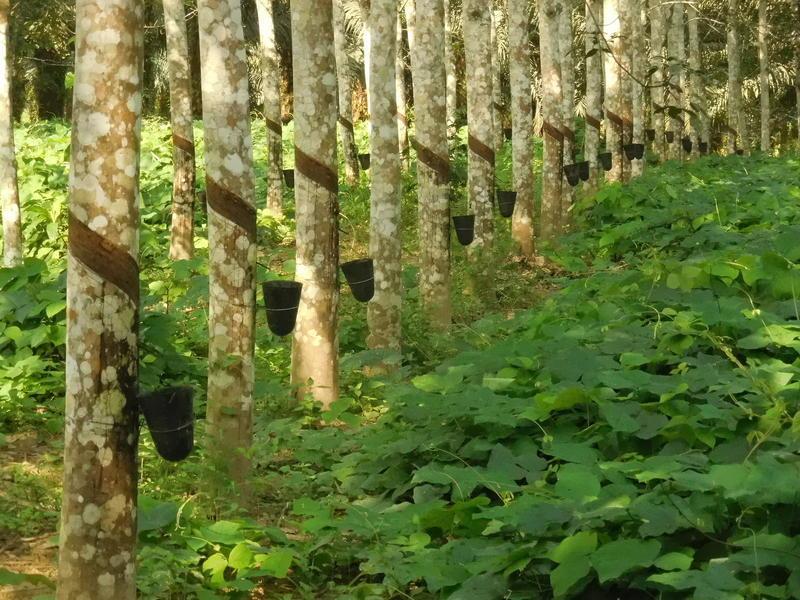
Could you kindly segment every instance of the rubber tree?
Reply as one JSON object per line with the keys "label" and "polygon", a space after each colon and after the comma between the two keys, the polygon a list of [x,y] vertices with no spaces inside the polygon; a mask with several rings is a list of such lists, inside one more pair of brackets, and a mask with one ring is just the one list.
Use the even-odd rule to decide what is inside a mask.
{"label": "rubber tree", "polygon": [[493,100],[492,104],[493,116],[493,138],[495,151],[499,152],[502,147],[504,140],[503,112],[504,112],[502,89],[502,71],[503,67],[500,55],[500,30],[503,24],[506,0],[486,0],[494,5],[490,13],[491,19],[491,49],[492,71],[492,92]]}
{"label": "rubber tree", "polygon": [[760,137],[761,151],[766,153],[770,152],[770,105],[769,72],[770,67],[768,43],[770,27],[767,0],[758,0],[758,40],[759,74],[760,114]]}
{"label": "rubber tree", "polygon": [[[623,0],[624,10],[621,10],[624,48],[624,108],[623,113],[626,120],[626,131],[632,143],[644,143],[644,109],[643,94],[647,68],[642,21],[641,0]],[[643,172],[644,160],[634,160],[629,162],[630,166],[630,177],[637,177]]]}
{"label": "rubber tree", "polygon": [[625,170],[624,157],[622,151],[624,122],[622,115],[624,106],[623,101],[622,78],[621,66],[623,62],[623,46],[621,38],[621,22],[619,12],[619,0],[603,0],[603,33],[608,50],[604,53],[604,65],[605,87],[604,103],[607,150],[612,153],[613,166],[611,170],[606,173],[606,180],[611,181],[622,181]]}
{"label": "rubber tree", "polygon": [[445,47],[445,13],[443,0],[417,0],[419,23],[417,30],[418,40],[413,58],[417,96],[415,109],[416,121],[416,143],[419,210],[420,290],[422,303],[431,326],[437,330],[444,330],[450,325],[452,316],[450,289],[450,242],[449,161],[447,125]]}
{"label": "rubber tree", "polygon": [[368,113],[371,109],[371,100],[369,90],[370,89],[369,80],[371,72],[369,62],[371,54],[371,32],[369,28],[370,18],[370,8],[371,0],[358,0],[361,18],[364,64],[364,73],[368,111]]}
{"label": "rubber tree", "polygon": [[369,331],[368,344],[369,348],[399,350],[401,341],[402,266],[401,259],[401,204],[402,188],[397,119],[396,92],[396,72],[397,6],[394,0],[372,0],[370,13],[372,40],[370,64],[372,71],[370,79],[372,103],[370,127],[371,153],[371,166],[370,254],[374,262],[375,296],[368,306],[367,316]]}
{"label": "rubber tree", "polygon": [[512,219],[512,236],[523,255],[530,258],[534,255],[534,192],[533,161],[533,117],[530,34],[529,28],[530,18],[528,0],[507,0],[508,18],[509,61],[511,96],[511,112],[513,133],[512,140],[514,186],[517,193],[517,199]]}
{"label": "rubber tree", "polygon": [[448,139],[452,139],[456,135],[457,123],[458,95],[458,90],[457,69],[455,51],[453,45],[454,41],[453,26],[454,17],[451,10],[451,4],[450,0],[444,0],[445,21],[444,26],[445,36],[444,40],[445,48],[446,90]]}
{"label": "rubber tree", "polygon": [[585,102],[585,133],[584,160],[589,160],[591,167],[589,180],[586,184],[586,192],[590,193],[598,188],[598,167],[597,156],[600,150],[600,134],[603,116],[602,97],[603,65],[602,60],[604,45],[602,40],[600,28],[603,13],[602,0],[587,0],[585,4],[585,24],[584,39],[586,83]]}
{"label": "rubber tree", "polygon": [[293,341],[292,364],[292,380],[300,397],[308,393],[325,407],[339,398],[337,320],[339,296],[338,289],[338,223],[339,219],[336,129],[336,88],[332,3],[313,0],[292,0],[292,23],[295,123],[296,278],[304,285]]}
{"label": "rubber tree", "polygon": [[256,0],[260,40],[263,109],[266,131],[267,161],[267,209],[273,216],[282,215],[283,193],[283,181],[282,172],[283,162],[281,93],[280,88],[281,78],[280,59],[276,39],[273,0]]}
{"label": "rubber tree", "polygon": [[[561,2],[558,21],[559,53],[562,91],[561,100],[563,144],[563,164],[571,164],[575,162],[576,143],[575,126],[575,67],[573,49],[572,10],[574,5],[573,1]],[[569,223],[570,211],[575,198],[574,188],[567,182],[566,176],[562,174],[561,225],[563,230]]]}
{"label": "rubber tree", "polygon": [[727,35],[726,52],[728,60],[727,108],[728,118],[728,126],[731,131],[728,137],[728,152],[734,152],[738,147],[748,152],[749,146],[747,132],[746,119],[743,108],[741,65],[741,54],[739,34],[739,0],[728,0],[727,7]]}
{"label": "rubber tree", "polygon": [[654,149],[662,157],[666,157],[667,153],[665,135],[665,121],[664,108],[666,104],[665,85],[665,55],[666,35],[665,12],[663,5],[664,0],[648,0],[650,27],[650,60],[651,80],[650,94],[651,116],[651,126],[655,131]]}
{"label": "rubber tree", "polygon": [[343,0],[333,0],[334,35],[337,76],[338,102],[338,114],[339,132],[342,146],[346,180],[351,186],[359,181],[359,168],[357,148],[355,142],[352,105],[353,81],[349,66],[349,58]]}
{"label": "rubber tree", "polygon": [[396,117],[398,134],[399,148],[401,156],[407,159],[409,147],[409,125],[407,109],[407,100],[405,80],[405,74],[406,66],[403,51],[403,44],[405,37],[403,33],[402,16],[402,12],[396,9],[396,32],[395,77],[396,105],[397,110]]}
{"label": "rubber tree", "polygon": [[137,263],[139,220],[139,165],[143,47],[143,4],[137,0],[78,0],[76,4],[75,73],[71,159],[67,277],[67,333],[64,473],[59,546],[57,593],[58,599],[109,598],[132,600],[136,598],[138,383],[139,268]]}
{"label": "rubber tree", "polygon": [[543,239],[550,241],[554,240],[558,234],[561,222],[561,213],[563,152],[561,67],[559,59],[559,12],[562,8],[557,0],[540,0],[538,4],[540,52],[542,81],[541,102],[541,109],[543,120],[543,161],[540,227],[540,234]]}
{"label": "rubber tree", "polygon": [[206,427],[210,458],[236,482],[244,482],[249,467],[248,451],[252,437],[254,362],[255,279],[257,250],[254,176],[249,113],[248,73],[240,2],[236,0],[199,0],[198,7],[205,143],[206,189],[208,208],[209,264],[209,352]]}
{"label": "rubber tree", "polygon": [[9,45],[10,0],[0,0],[0,207],[2,211],[3,235],[3,266],[12,267],[20,265],[23,260],[23,240],[20,205],[17,176],[13,124],[13,115],[11,99],[11,78],[9,60]]}
{"label": "rubber tree", "polygon": [[471,247],[474,256],[486,256],[486,251],[493,246],[493,209],[495,162],[492,79],[491,4],[482,0],[464,0],[462,9],[465,45],[468,124],[469,129],[468,146],[469,150],[468,183],[470,205],[475,215],[475,238]]}
{"label": "rubber tree", "polygon": [[692,107],[697,113],[697,117],[692,120],[692,136],[693,144],[696,148],[700,142],[709,142],[710,134],[710,127],[707,102],[706,87],[706,82],[704,74],[699,31],[700,17],[695,3],[687,3],[687,21],[689,40],[689,57],[690,79],[689,87]]}
{"label": "rubber tree", "polygon": [[671,2],[668,11],[669,16],[667,38],[669,61],[668,68],[669,75],[667,91],[667,104],[671,112],[667,127],[674,135],[674,142],[668,146],[668,157],[672,159],[680,159],[683,155],[681,140],[683,136],[684,124],[684,90],[686,86],[684,81],[685,39],[684,6],[682,2]]}

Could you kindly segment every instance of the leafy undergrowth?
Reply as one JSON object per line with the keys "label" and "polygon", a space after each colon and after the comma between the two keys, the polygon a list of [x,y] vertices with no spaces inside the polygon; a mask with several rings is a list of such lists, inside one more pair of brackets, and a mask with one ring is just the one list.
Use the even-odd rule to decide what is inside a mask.
{"label": "leafy undergrowth", "polygon": [[495,339],[446,361],[432,372],[384,390],[387,409],[374,423],[355,430],[289,429],[273,443],[276,448],[291,449],[296,461],[283,469],[313,482],[313,493],[291,504],[300,536],[294,576],[309,586],[328,586],[336,598],[444,598],[478,600],[500,598],[679,598],[718,599],[800,597],[800,484],[798,390],[800,258],[800,163],[795,159],[706,158],[684,168],[668,164],[626,187],[608,186],[579,211],[584,232],[565,239],[553,258],[574,271],[571,280],[539,308],[506,321],[495,317],[477,325]]}

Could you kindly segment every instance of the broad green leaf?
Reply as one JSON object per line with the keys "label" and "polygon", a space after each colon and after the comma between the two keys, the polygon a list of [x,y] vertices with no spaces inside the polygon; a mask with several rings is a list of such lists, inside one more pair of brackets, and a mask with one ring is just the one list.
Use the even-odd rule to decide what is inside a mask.
{"label": "broad green leaf", "polygon": [[620,539],[608,543],[602,546],[590,556],[591,563],[597,572],[601,583],[619,577],[626,572],[635,568],[641,568],[651,566],[661,551],[661,544],[655,540],[648,540]]}

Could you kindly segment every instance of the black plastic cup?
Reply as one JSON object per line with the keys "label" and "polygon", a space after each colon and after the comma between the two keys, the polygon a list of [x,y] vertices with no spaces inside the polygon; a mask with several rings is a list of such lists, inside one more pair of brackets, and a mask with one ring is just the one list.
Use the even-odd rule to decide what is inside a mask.
{"label": "black plastic cup", "polygon": [[295,174],[294,169],[283,169],[283,175],[284,181],[287,187],[291,189],[295,188]]}
{"label": "black plastic cup", "polygon": [[736,154],[740,156],[744,155],[744,150],[742,149],[736,149]]}
{"label": "black plastic cup", "polygon": [[194,429],[193,388],[188,387],[172,387],[148,393],[139,395],[139,403],[159,455],[169,461],[176,462],[184,460],[192,452],[194,445],[193,433]]}
{"label": "black plastic cup", "polygon": [[672,144],[675,140],[675,132],[673,131],[667,131],[666,134],[666,139],[667,143]]}
{"label": "black plastic cup", "polygon": [[644,144],[633,143],[622,146],[625,152],[626,157],[630,160],[639,160],[643,158],[644,154]]}
{"label": "black plastic cup", "polygon": [[579,175],[581,180],[585,182],[589,180],[590,176],[590,165],[589,161],[583,161],[576,164],[579,166]]}
{"label": "black plastic cup", "polygon": [[708,154],[709,148],[708,142],[700,142],[699,145],[699,152],[703,155],[704,155]]}
{"label": "black plastic cup", "polygon": [[359,164],[363,170],[369,170],[371,162],[371,155],[368,153],[360,153],[358,156]]}
{"label": "black plastic cup", "polygon": [[502,217],[506,218],[510,218],[513,214],[516,202],[517,195],[517,191],[497,190],[497,198],[499,211]]}
{"label": "black plastic cup", "polygon": [[504,128],[503,130],[504,136],[506,140],[511,140],[513,135],[513,131],[512,128]]}
{"label": "black plastic cup", "polygon": [[267,317],[268,326],[274,334],[282,337],[290,334],[294,329],[296,322],[302,289],[302,283],[293,281],[276,280],[264,282],[262,287]]}
{"label": "black plastic cup", "polygon": [[656,134],[656,130],[652,128],[645,130],[646,138],[648,142],[653,142],[655,139]]}
{"label": "black plastic cup", "polygon": [[453,216],[452,219],[457,238],[460,244],[464,246],[470,245],[474,239],[475,219],[475,215],[463,215],[459,216]]}
{"label": "black plastic cup", "polygon": [[597,158],[598,162],[605,171],[610,171],[612,168],[612,161],[613,157],[611,152],[606,152],[598,154]]}
{"label": "black plastic cup", "polygon": [[341,268],[343,272],[354,297],[360,302],[369,302],[374,296],[374,264],[372,258],[366,258],[347,262],[342,264]]}
{"label": "black plastic cup", "polygon": [[563,171],[565,175],[570,186],[575,187],[579,183],[580,179],[580,167],[576,162],[575,164],[568,164],[563,167]]}
{"label": "black plastic cup", "polygon": [[681,141],[683,150],[686,154],[690,154],[692,150],[693,146],[693,143],[690,137],[686,136],[684,136]]}

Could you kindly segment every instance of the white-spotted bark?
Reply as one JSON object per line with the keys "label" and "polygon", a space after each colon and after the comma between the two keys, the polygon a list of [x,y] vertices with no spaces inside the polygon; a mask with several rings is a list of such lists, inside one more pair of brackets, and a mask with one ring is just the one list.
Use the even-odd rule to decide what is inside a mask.
{"label": "white-spotted bark", "polygon": [[671,113],[668,121],[667,130],[673,132],[674,142],[670,144],[667,150],[668,157],[672,159],[680,159],[683,153],[681,140],[683,136],[684,122],[684,72],[683,65],[685,58],[685,43],[684,10],[682,2],[673,2],[668,7],[669,21],[668,35],[669,75],[667,93],[667,101],[668,109]]}
{"label": "white-spotted bark", "polygon": [[[574,163],[576,149],[575,140],[575,68],[573,52],[572,13],[573,2],[561,2],[558,23],[559,50],[562,96],[561,100],[563,144],[563,164],[570,164]],[[561,214],[560,218],[562,229],[568,226],[570,214],[570,210],[575,198],[574,188],[568,184],[566,177],[562,175],[564,179],[562,185]]]}
{"label": "white-spotted bark", "polygon": [[369,348],[399,350],[401,339],[402,266],[401,261],[401,175],[398,139],[396,93],[396,48],[397,8],[394,0],[372,0],[370,13],[372,38],[371,75],[370,79],[372,103],[370,136],[371,142],[371,166],[370,254],[374,262],[375,296],[368,306]]}
{"label": "white-spotted bark", "polygon": [[687,8],[687,20],[689,40],[690,96],[690,106],[698,114],[692,121],[692,138],[694,147],[699,149],[699,143],[704,142],[708,143],[710,135],[710,127],[707,102],[706,83],[704,74],[700,42],[699,27],[700,17],[695,3],[688,3]]}
{"label": "white-spotted bark", "polygon": [[304,285],[293,342],[292,367],[292,380],[301,396],[308,393],[325,407],[339,398],[337,321],[339,294],[338,289],[338,200],[336,126],[336,83],[331,2],[318,2],[314,0],[292,0],[293,67],[295,104],[296,238],[296,279]]}
{"label": "white-spotted bark", "polygon": [[769,30],[769,23],[768,6],[766,0],[758,0],[758,40],[759,74],[760,112],[760,130],[761,152],[770,152],[770,102],[769,79],[769,52],[768,48]]}
{"label": "white-spotted bark", "polygon": [[605,174],[608,181],[622,181],[624,170],[624,157],[622,152],[624,123],[622,119],[622,114],[624,109],[623,98],[621,65],[623,61],[622,51],[623,47],[621,39],[621,24],[619,12],[619,0],[603,0],[603,32],[607,45],[607,50],[604,54],[605,91],[604,104],[607,151],[612,152],[613,168]]}
{"label": "white-spotted bark", "polygon": [[603,65],[602,61],[604,45],[599,26],[602,22],[602,0],[587,0],[585,6],[585,26],[584,39],[586,82],[585,105],[585,119],[586,123],[585,132],[584,160],[590,161],[590,178],[586,185],[586,191],[590,193],[598,188],[598,168],[597,157],[600,147],[600,129],[603,117],[602,96]]}
{"label": "white-spotted bark", "polygon": [[170,109],[173,134],[173,161],[174,165],[170,257],[175,260],[191,259],[194,251],[194,234],[195,158],[195,151],[193,127],[192,86],[187,33],[183,0],[163,0],[163,5],[167,44],[167,53],[170,90]]}
{"label": "white-spotted bark", "polygon": [[743,108],[741,65],[741,53],[739,39],[739,0],[728,0],[727,38],[726,51],[728,62],[727,110],[729,131],[728,142],[728,152],[733,152],[738,148],[749,151],[749,143],[747,135],[746,119]]}
{"label": "white-spotted bark", "polygon": [[448,138],[454,137],[456,133],[456,125],[458,102],[458,89],[457,70],[455,52],[453,45],[453,18],[450,4],[450,0],[444,0],[445,22],[445,35],[444,39],[445,49],[446,87]]}
{"label": "white-spotted bark", "polygon": [[420,292],[426,315],[433,328],[442,330],[451,324],[450,274],[450,218],[449,193],[449,166],[444,56],[445,34],[444,24],[445,14],[442,0],[417,0],[419,23],[414,57],[416,89],[418,93],[415,109],[419,212],[420,275]]}
{"label": "white-spotted bark", "polygon": [[504,129],[503,116],[504,108],[501,82],[503,65],[500,56],[500,29],[504,22],[505,0],[487,0],[487,3],[495,3],[491,13],[491,49],[492,69],[493,121],[494,125],[493,130],[495,152],[499,152],[503,144],[504,138]]}
{"label": "white-spotted bark", "polygon": [[665,11],[663,7],[663,0],[648,0],[649,8],[650,32],[650,68],[652,72],[650,82],[651,126],[655,131],[654,149],[662,158],[666,157],[665,123],[664,108],[666,102],[665,85],[665,55],[664,57],[666,38]]}
{"label": "white-spotted bark", "polygon": [[343,4],[343,0],[333,0],[333,7],[335,52],[337,75],[339,132],[342,146],[346,181],[352,185],[358,182],[359,174],[358,152],[355,144],[352,102],[353,81],[349,66],[349,57]]}
{"label": "white-spotted bark", "polygon": [[470,205],[475,215],[475,237],[472,247],[475,252],[485,256],[485,250],[491,248],[493,241],[493,208],[495,159],[492,80],[491,5],[483,0],[463,0],[463,22],[465,43],[469,149],[468,184]]}
{"label": "white-spotted bark", "polygon": [[396,52],[395,75],[396,105],[397,110],[396,119],[397,123],[399,147],[401,156],[407,159],[409,147],[409,128],[407,106],[407,100],[405,80],[405,74],[406,66],[403,53],[403,43],[404,39],[401,12],[396,10]]}
{"label": "white-spotted bark", "polygon": [[23,262],[23,239],[16,164],[11,96],[11,80],[8,50],[9,34],[10,0],[0,0],[0,208],[2,212],[3,234],[3,264],[7,267],[15,267]]}
{"label": "white-spotted bark", "polygon": [[62,600],[93,599],[136,599],[135,552],[137,534],[138,344],[139,274],[138,270],[139,178],[143,5],[138,0],[117,0],[114,4],[99,0],[78,0],[76,7],[76,57],[71,154],[67,296],[67,332],[64,479],[60,530],[57,597]]}
{"label": "white-spotted bark", "polygon": [[524,256],[532,257],[534,253],[534,188],[533,165],[533,118],[530,35],[529,28],[529,3],[525,0],[508,0],[509,68],[510,72],[513,164],[514,186],[517,193],[517,198],[512,221],[512,236]]}
{"label": "white-spotted bark", "polygon": [[207,405],[207,442],[212,459],[237,482],[244,481],[249,465],[247,453],[252,437],[254,366],[255,275],[257,250],[254,177],[249,112],[248,76],[240,0],[200,0],[198,6],[205,138],[206,188],[209,223],[209,350]]}
{"label": "white-spotted bark", "polygon": [[267,209],[274,216],[282,214],[283,179],[282,174],[283,163],[281,94],[280,89],[281,78],[280,59],[276,39],[273,0],[256,0],[257,13],[260,38],[263,107],[266,130],[267,160]]}
{"label": "white-spotted bark", "polygon": [[539,30],[542,82],[541,101],[540,105],[543,121],[543,160],[540,232],[543,239],[551,241],[557,236],[560,225],[562,186],[563,181],[562,170],[563,165],[562,98],[558,32],[559,28],[559,12],[561,8],[556,0],[540,0],[538,4],[539,16]]}

